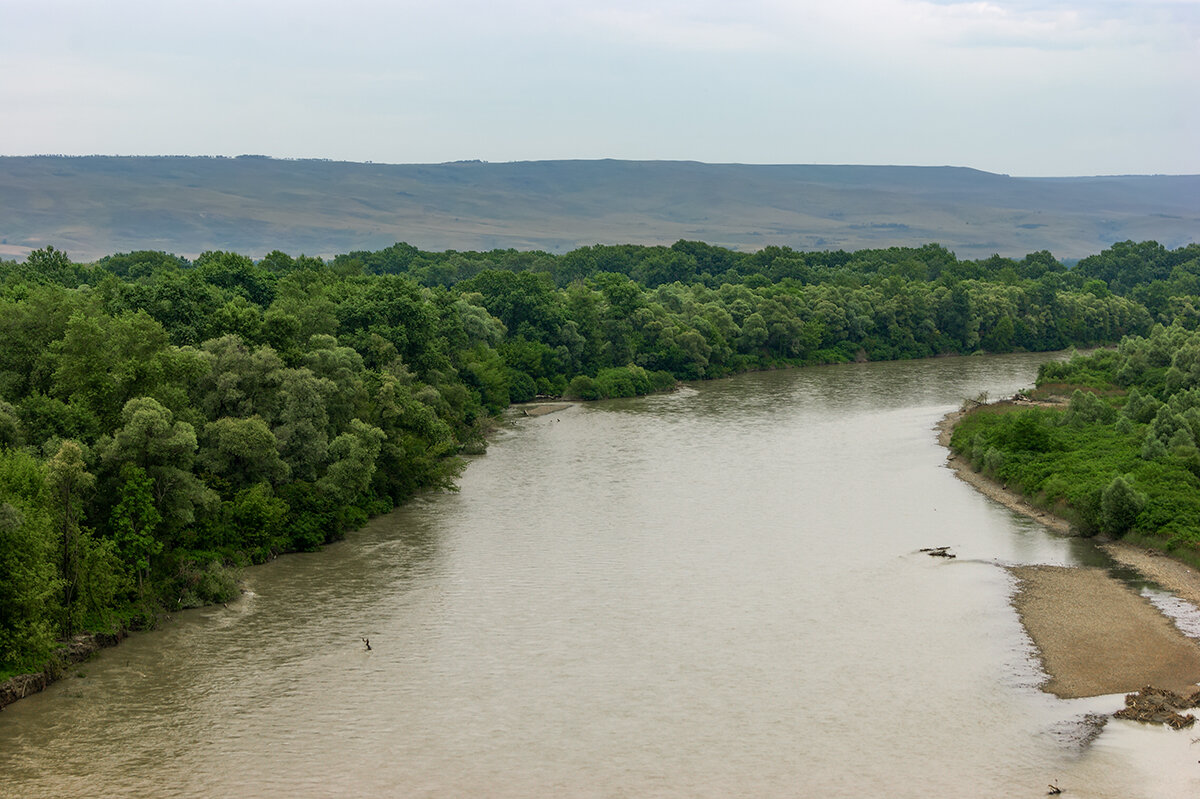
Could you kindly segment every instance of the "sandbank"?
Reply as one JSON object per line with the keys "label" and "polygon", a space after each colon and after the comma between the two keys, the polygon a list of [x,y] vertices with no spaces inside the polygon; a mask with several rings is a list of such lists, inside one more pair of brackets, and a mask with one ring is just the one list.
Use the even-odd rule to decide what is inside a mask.
{"label": "sandbank", "polygon": [[572,406],[573,403],[567,402],[550,402],[546,403],[532,403],[516,405],[514,407],[520,409],[522,415],[529,416],[540,416],[563,410]]}
{"label": "sandbank", "polygon": [[1191,694],[1200,680],[1200,646],[1181,632],[1147,600],[1100,569],[1092,568],[1038,565],[1010,567],[1019,584],[1013,602],[1023,624],[1038,649],[1044,671],[1050,676],[1042,689],[1064,699],[1133,692],[1150,685],[1185,695]]}

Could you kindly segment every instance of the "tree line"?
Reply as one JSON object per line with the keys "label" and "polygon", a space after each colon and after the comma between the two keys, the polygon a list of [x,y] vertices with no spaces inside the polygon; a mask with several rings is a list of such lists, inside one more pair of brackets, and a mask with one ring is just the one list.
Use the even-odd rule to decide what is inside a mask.
{"label": "tree line", "polygon": [[963,262],[941,246],[815,253],[772,247],[749,254],[684,240],[669,247],[594,246],[558,255],[541,252],[424,252],[405,244],[324,259],[273,252],[261,259],[215,250],[191,260],[162,252],[130,252],[78,264],[53,246],[34,251],[23,261],[0,261],[0,673],[35,667],[65,638],[77,632],[149,624],[161,610],[226,600],[236,591],[234,568],[288,551],[314,549],[423,490],[452,488],[465,452],[482,451],[490,420],[510,404],[544,395],[588,399],[645,394],[688,381],[781,366],[920,357],[949,353],[1039,351],[1112,342],[1163,323],[1193,329],[1200,320],[1200,248],[1124,243],[1069,268],[1046,253]]}

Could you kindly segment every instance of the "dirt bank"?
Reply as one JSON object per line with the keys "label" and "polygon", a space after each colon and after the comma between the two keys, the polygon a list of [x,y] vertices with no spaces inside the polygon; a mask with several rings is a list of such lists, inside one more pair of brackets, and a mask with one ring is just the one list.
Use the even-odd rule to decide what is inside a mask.
{"label": "dirt bank", "polygon": [[44,690],[48,685],[62,677],[64,671],[74,664],[84,661],[101,648],[112,646],[127,637],[126,631],[115,634],[107,635],[102,634],[80,635],[72,639],[70,643],[63,647],[52,661],[40,672],[18,675],[0,683],[0,709],[24,697]]}
{"label": "dirt bank", "polygon": [[1147,549],[1122,542],[1108,542],[1101,546],[1117,561],[1136,570],[1154,582],[1200,608],[1200,572],[1180,561],[1174,560],[1157,550]]}

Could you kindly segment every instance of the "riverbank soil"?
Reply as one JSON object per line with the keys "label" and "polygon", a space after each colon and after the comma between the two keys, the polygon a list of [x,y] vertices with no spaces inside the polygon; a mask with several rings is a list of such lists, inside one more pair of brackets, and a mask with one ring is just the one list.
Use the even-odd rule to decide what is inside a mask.
{"label": "riverbank soil", "polygon": [[1200,646],[1185,636],[1149,602],[1100,569],[1038,565],[1010,567],[1019,584],[1013,603],[1024,626],[1040,652],[1044,669],[1050,677],[1043,689],[1063,699],[1133,692],[1150,685],[1190,696],[1200,679]]}
{"label": "riverbank soil", "polygon": [[[1043,689],[1064,699],[1132,692],[1151,685],[1189,696],[1200,682],[1200,643],[1188,637],[1147,600],[1102,570],[1082,567],[1024,566],[1010,568],[1019,584],[1012,602],[1042,661],[1042,665],[1049,678]],[[1184,564],[1127,544],[1115,542],[1103,545],[1112,557],[1200,607],[1200,573]],[[985,495],[1065,536],[1071,533],[1071,523],[1028,503],[1024,497],[974,471],[968,462],[951,452],[946,463],[958,477]],[[953,425],[963,416],[961,412],[948,414],[938,426],[938,443],[948,448]]]}

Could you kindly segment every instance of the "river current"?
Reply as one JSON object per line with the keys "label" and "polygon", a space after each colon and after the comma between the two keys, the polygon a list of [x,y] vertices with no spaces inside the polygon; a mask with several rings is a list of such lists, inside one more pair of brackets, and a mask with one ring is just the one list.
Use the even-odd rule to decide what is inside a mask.
{"label": "river current", "polygon": [[[688,386],[670,395],[578,405],[540,417],[512,416],[464,473],[457,493],[425,496],[318,553],[291,555],[246,572],[244,597],[232,604],[182,613],[79,666],[63,681],[0,712],[0,796],[7,797],[914,797],[1042,797],[1053,782],[1074,797],[1200,796],[1200,747],[1182,733],[1111,720],[1097,736],[1086,717],[1120,708],[1121,696],[1064,701],[1037,690],[1043,674],[1009,600],[1015,585],[1001,563],[1094,563],[1101,557],[1087,542],[1057,537],[976,493],[947,470],[933,427],[944,414],[983,391],[999,397],[1031,383],[1042,354],[834,366],[754,374]],[[955,561],[926,557],[920,547],[951,546]]]}

